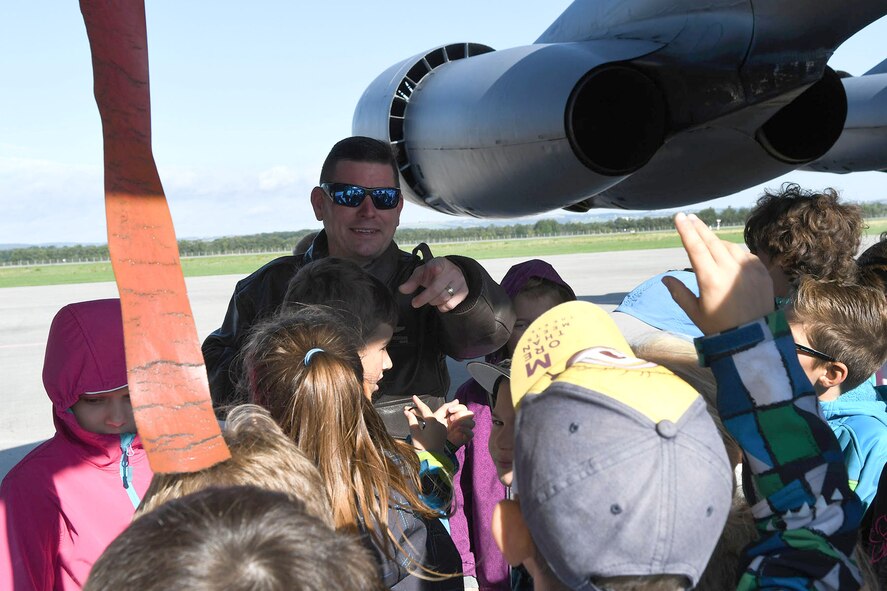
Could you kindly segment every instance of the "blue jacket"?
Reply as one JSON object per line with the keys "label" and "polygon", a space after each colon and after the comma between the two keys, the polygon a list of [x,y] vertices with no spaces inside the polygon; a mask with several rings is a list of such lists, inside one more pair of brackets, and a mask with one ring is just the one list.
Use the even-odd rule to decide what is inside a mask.
{"label": "blue jacket", "polygon": [[878,483],[887,458],[887,405],[883,398],[887,393],[887,387],[876,387],[870,382],[866,382],[856,388],[843,394],[833,401],[820,403],[820,407],[825,418],[837,438],[842,450],[851,488],[858,494],[866,509],[870,505],[877,491]]}

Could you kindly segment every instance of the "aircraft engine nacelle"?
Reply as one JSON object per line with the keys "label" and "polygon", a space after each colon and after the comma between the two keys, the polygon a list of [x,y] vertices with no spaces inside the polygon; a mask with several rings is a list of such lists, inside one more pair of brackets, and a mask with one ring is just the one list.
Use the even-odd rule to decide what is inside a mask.
{"label": "aircraft engine nacelle", "polygon": [[410,200],[446,213],[484,217],[515,217],[573,205],[615,184],[646,164],[662,145],[668,129],[668,106],[661,89],[653,78],[627,61],[656,50],[659,46],[651,42],[624,40],[599,42],[542,44],[497,51],[479,44],[454,44],[440,47],[390,67],[369,86],[359,102],[353,121],[353,133],[389,141],[397,147],[403,192]]}
{"label": "aircraft engine nacelle", "polygon": [[792,94],[748,106],[741,110],[675,133],[644,167],[623,182],[569,208],[573,211],[586,211],[593,208],[655,209],[682,206],[730,194],[785,174],[824,155],[840,136],[847,113],[847,97],[838,75],[826,66],[820,80]]}
{"label": "aircraft engine nacelle", "polygon": [[848,107],[847,118],[843,131],[838,140],[826,154],[804,168],[817,172],[846,173],[864,171],[887,171],[887,100],[887,72],[853,77],[842,78],[842,82],[847,95]]}

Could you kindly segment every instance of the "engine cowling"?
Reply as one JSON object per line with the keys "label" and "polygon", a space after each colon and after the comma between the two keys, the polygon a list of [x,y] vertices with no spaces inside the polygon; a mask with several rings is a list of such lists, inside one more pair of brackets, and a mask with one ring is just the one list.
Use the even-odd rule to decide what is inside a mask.
{"label": "engine cowling", "polygon": [[599,42],[536,45],[499,51],[477,44],[459,44],[440,47],[390,67],[369,86],[358,105],[353,122],[353,133],[386,140],[397,146],[404,193],[411,200],[447,213],[480,217],[514,217],[570,206],[617,183],[646,164],[665,140],[668,124],[667,104],[656,81],[627,61],[659,48],[652,42],[612,40]]}
{"label": "engine cowling", "polygon": [[847,95],[848,109],[846,122],[842,133],[832,148],[823,156],[804,168],[819,172],[846,173],[864,171],[887,171],[887,73],[878,73],[855,77],[846,77],[841,80]]}

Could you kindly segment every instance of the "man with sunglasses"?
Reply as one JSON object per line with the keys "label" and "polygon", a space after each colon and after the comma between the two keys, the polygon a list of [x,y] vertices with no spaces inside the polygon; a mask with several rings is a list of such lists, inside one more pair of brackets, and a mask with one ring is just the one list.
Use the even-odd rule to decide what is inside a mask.
{"label": "man with sunglasses", "polygon": [[273,260],[237,284],[223,324],[204,341],[203,350],[215,407],[239,402],[235,387],[239,370],[234,360],[251,326],[276,311],[283,298],[289,282],[303,265],[329,256],[353,260],[388,286],[398,301],[399,321],[388,349],[393,365],[380,382],[374,402],[393,435],[406,436],[408,430],[402,409],[414,393],[433,403],[444,398],[450,388],[445,356],[461,359],[481,356],[500,348],[508,339],[514,319],[509,297],[475,260],[460,256],[432,257],[427,246],[421,243],[411,253],[400,250],[393,240],[403,205],[396,162],[389,144],[366,137],[350,137],[336,143],[324,162],[318,184],[309,197],[317,220],[324,226],[305,253]]}

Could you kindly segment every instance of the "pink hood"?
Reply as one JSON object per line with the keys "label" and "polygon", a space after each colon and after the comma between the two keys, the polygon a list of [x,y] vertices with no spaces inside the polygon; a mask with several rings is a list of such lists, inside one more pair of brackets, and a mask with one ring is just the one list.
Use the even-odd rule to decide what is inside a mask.
{"label": "pink hood", "polygon": [[50,328],[44,362],[43,377],[44,386],[58,416],[77,402],[81,394],[114,390],[127,385],[126,363],[123,342],[122,314],[119,299],[106,299],[70,304],[62,308],[55,316]]}
{"label": "pink hood", "polygon": [[[105,299],[68,304],[55,315],[50,328],[44,360],[43,375],[44,387],[53,405],[54,421],[58,434],[80,449],[84,458],[97,465],[106,465],[120,460],[120,437],[116,435],[96,434],[82,429],[70,409],[84,393],[95,393],[115,390],[127,385],[126,365],[123,338],[122,314],[119,299]],[[141,445],[137,438],[132,447]]]}

